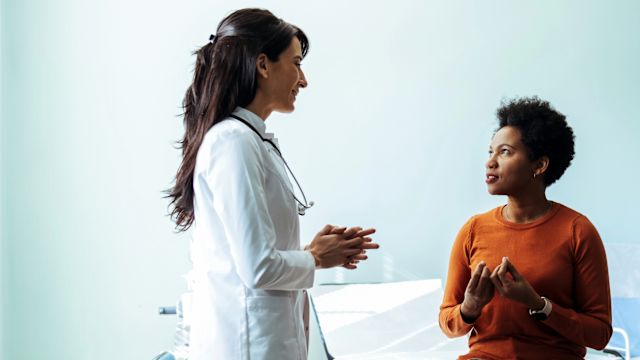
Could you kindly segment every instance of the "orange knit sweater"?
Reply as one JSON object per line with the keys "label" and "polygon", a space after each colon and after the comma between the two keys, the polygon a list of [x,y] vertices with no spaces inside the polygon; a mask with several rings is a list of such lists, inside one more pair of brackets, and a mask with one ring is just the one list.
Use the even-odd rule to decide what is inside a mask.
{"label": "orange knit sweater", "polygon": [[[558,203],[553,203],[551,210],[542,217],[530,223],[518,224],[506,221],[501,214],[501,207],[473,217],[462,227],[453,245],[443,302],[440,308],[439,321],[442,331],[449,337],[463,336],[471,331],[469,339],[470,352],[458,359],[480,358],[485,359],[583,359],[587,347],[601,349],[607,344],[612,334],[610,293],[606,257],[602,242],[595,228],[585,216]],[[465,323],[460,315],[460,307],[472,270],[483,259],[491,271],[499,264],[503,256],[507,256],[538,294],[547,298],[552,302],[552,312],[548,319],[540,321],[531,317],[526,306],[502,297],[496,292],[473,325]]]}

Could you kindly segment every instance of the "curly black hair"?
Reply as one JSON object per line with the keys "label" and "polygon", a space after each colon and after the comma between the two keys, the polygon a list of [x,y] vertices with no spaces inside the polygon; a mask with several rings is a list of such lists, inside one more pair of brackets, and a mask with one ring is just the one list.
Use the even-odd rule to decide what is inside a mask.
{"label": "curly black hair", "polygon": [[506,126],[513,126],[521,132],[521,140],[528,149],[528,158],[533,161],[543,156],[549,157],[549,163],[543,179],[547,187],[559,179],[569,166],[574,156],[574,141],[575,137],[572,128],[567,124],[565,116],[557,111],[546,101],[545,102],[536,96],[515,99],[502,102],[496,113],[499,121],[499,127],[496,131]]}

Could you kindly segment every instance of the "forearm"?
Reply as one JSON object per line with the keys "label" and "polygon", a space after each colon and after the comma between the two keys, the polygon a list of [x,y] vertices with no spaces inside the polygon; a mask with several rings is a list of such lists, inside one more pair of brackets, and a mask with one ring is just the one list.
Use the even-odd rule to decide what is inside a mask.
{"label": "forearm", "polygon": [[444,293],[443,301],[440,307],[439,320],[439,324],[441,329],[446,336],[451,338],[465,335],[473,328],[473,324],[465,322],[461,313],[461,305],[465,297],[465,290],[470,280],[471,276],[469,260],[466,250],[466,242],[470,233],[470,220],[460,230],[452,247],[449,263],[449,268]]}
{"label": "forearm", "polygon": [[605,316],[600,316],[596,314],[580,313],[553,303],[552,311],[548,319],[541,322],[568,339],[580,345],[596,349],[603,349],[607,344],[612,334],[612,328],[610,323],[602,319]]}
{"label": "forearm", "polygon": [[466,335],[473,328],[473,324],[465,322],[461,313],[461,304],[450,306],[441,306],[439,316],[439,324],[441,329],[446,336],[450,338],[458,337]]}
{"label": "forearm", "polygon": [[311,254],[307,251],[294,250],[288,251],[273,250],[270,254],[257,261],[253,262],[249,261],[243,268],[244,276],[241,276],[247,287],[269,290],[298,290],[311,288],[313,286],[315,271],[315,263]]}

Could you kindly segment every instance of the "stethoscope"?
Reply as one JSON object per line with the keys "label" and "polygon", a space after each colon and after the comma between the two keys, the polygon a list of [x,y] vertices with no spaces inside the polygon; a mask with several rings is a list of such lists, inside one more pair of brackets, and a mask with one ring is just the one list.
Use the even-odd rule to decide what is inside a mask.
{"label": "stethoscope", "polygon": [[307,203],[306,197],[297,179],[293,173],[278,147],[276,145],[272,140],[263,138],[259,131],[248,122],[242,118],[233,114],[229,115],[235,119],[241,122],[253,131],[263,142],[267,142],[273,147],[277,154],[283,162],[286,168],[291,175],[295,182],[303,197],[304,203],[298,199],[293,191],[290,192],[297,203],[297,209],[299,215],[304,216],[307,209],[311,208],[314,204],[313,200]]}

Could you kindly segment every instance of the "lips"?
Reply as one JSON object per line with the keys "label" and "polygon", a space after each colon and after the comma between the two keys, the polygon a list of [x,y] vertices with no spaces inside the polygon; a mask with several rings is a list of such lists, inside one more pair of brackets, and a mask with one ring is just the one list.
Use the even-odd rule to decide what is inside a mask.
{"label": "lips", "polygon": [[488,184],[492,184],[498,181],[499,177],[495,174],[487,173],[486,176],[485,182]]}

